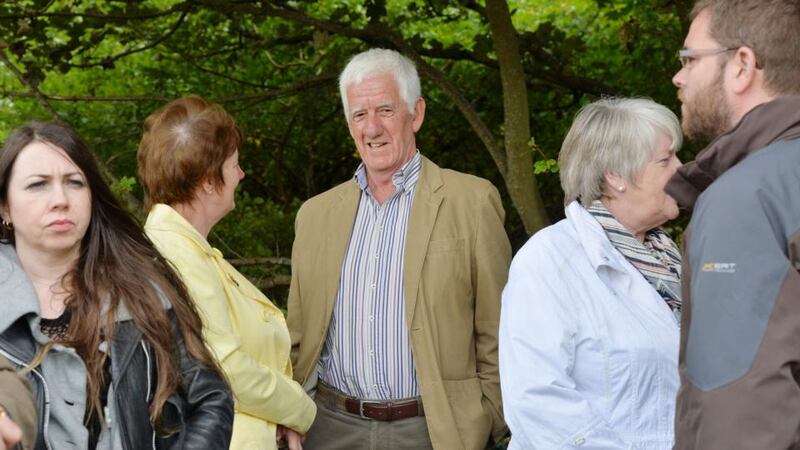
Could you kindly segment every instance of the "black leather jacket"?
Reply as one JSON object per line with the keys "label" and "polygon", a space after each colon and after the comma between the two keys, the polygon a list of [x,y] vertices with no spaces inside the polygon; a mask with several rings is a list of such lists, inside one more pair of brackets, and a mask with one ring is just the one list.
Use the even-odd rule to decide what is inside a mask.
{"label": "black leather jacket", "polygon": [[[156,376],[155,357],[149,345],[131,320],[118,322],[111,350],[111,375],[121,439],[125,450],[168,449],[227,449],[230,443],[233,420],[233,402],[231,392],[225,381],[206,369],[186,354],[181,336],[170,311],[174,334],[179,340],[181,376],[182,380],[180,392],[170,397],[163,410],[162,421],[164,428],[179,430],[169,436],[159,436],[149,419],[149,404],[155,392]],[[26,366],[34,358],[36,347],[27,321],[23,316],[0,335],[0,352],[19,367]],[[38,436],[35,450],[54,450],[58,448],[58,442],[49,442],[47,432],[49,417],[48,384],[58,380],[45,380],[41,373],[35,369],[28,375],[39,414]]]}

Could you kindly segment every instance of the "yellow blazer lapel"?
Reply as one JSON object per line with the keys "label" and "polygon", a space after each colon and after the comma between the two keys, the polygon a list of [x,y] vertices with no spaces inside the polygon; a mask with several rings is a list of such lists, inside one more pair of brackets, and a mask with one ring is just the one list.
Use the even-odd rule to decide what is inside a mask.
{"label": "yellow blazer lapel", "polygon": [[417,184],[409,219],[404,260],[404,288],[406,323],[411,328],[417,299],[417,294],[423,266],[431,234],[435,224],[442,199],[442,195],[438,191],[442,186],[441,169],[425,157],[422,157],[422,167],[420,177]]}
{"label": "yellow blazer lapel", "polygon": [[337,200],[330,205],[327,223],[318,225],[328,229],[324,255],[319,255],[325,258],[325,311],[326,317],[330,318],[332,313],[339,284],[344,256],[349,243],[359,203],[361,191],[356,182],[347,184]]}

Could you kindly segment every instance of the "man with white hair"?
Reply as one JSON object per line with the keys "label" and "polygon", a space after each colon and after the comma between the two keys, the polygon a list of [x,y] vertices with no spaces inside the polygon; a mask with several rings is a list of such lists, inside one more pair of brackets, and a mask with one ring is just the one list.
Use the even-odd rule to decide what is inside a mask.
{"label": "man with white hair", "polygon": [[692,23],[679,56],[683,67],[673,78],[682,104],[683,128],[689,138],[712,141],[692,162],[681,167],[665,188],[683,207],[693,208],[692,221],[684,236],[682,333],[679,362],[681,381],[676,408],[676,449],[797,449],[800,436],[800,129],[800,4],[798,0],[697,0],[692,13]]}
{"label": "man with white hair", "polygon": [[497,343],[501,291],[506,281],[511,249],[503,226],[504,212],[497,189],[486,180],[439,167],[418,152],[415,139],[426,113],[415,65],[397,51],[373,49],[354,56],[340,75],[340,93],[349,130],[362,161],[352,179],[307,201],[297,214],[287,321],[292,335],[295,378],[310,389],[316,385],[317,418],[306,436],[305,449],[481,449],[505,432],[499,385]]}

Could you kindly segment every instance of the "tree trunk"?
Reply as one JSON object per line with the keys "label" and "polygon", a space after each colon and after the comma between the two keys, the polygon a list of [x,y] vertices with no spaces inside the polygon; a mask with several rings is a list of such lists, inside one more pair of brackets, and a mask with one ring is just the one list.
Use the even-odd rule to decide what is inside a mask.
{"label": "tree trunk", "polygon": [[549,224],[549,220],[545,211],[533,170],[533,162],[528,143],[531,138],[527,89],[525,75],[522,64],[518,36],[513,26],[509,9],[506,0],[486,0],[485,12],[489,22],[500,71],[504,106],[504,145],[506,157],[506,166],[505,181],[511,199],[521,218],[527,233],[530,235]]}

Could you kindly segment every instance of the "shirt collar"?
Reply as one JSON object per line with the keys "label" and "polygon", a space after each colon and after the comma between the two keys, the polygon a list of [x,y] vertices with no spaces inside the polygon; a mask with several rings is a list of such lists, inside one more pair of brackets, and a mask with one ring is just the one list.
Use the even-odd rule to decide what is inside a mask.
{"label": "shirt collar", "polygon": [[[396,188],[396,192],[400,192],[411,193],[418,180],[421,169],[421,153],[417,150],[411,160],[406,163],[396,172],[392,175],[392,182]],[[354,179],[362,191],[368,192],[368,184],[366,168],[362,161],[359,165],[354,175]]]}
{"label": "shirt collar", "polygon": [[174,209],[170,206],[165,204],[156,204],[151,209],[147,217],[145,224],[145,232],[149,229],[163,231],[168,231],[177,233],[189,239],[201,248],[207,253],[211,255],[222,257],[221,252],[210,245],[206,238],[201,235],[194,226],[190,223]]}

